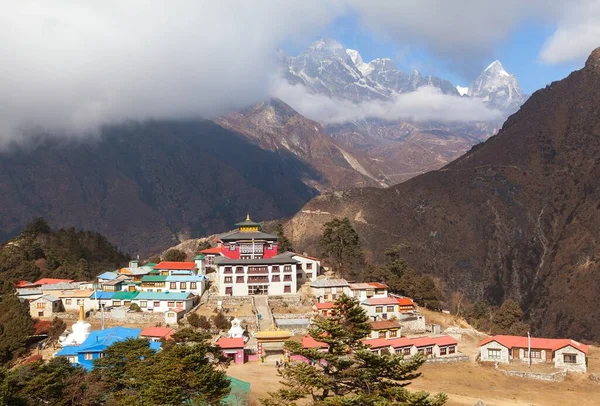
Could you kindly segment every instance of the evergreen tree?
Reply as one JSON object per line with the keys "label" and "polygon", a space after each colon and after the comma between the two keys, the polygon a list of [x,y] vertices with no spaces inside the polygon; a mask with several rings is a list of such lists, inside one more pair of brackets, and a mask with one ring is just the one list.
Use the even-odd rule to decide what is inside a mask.
{"label": "evergreen tree", "polygon": [[197,247],[197,251],[200,251],[211,248],[211,245],[209,241],[208,240],[204,240],[206,241],[199,242]]}
{"label": "evergreen tree", "polygon": [[283,225],[280,223],[278,223],[275,228],[275,233],[278,237],[278,252],[282,253],[285,252],[289,251],[293,251],[292,243],[290,241],[286,236],[284,232]]}
{"label": "evergreen tree", "polygon": [[200,329],[204,331],[206,331],[210,330],[212,326],[210,322],[205,315],[200,316],[196,313],[191,313],[187,318],[187,319],[191,326],[195,329]]}
{"label": "evergreen tree", "polygon": [[393,405],[408,405],[437,406],[445,403],[446,396],[442,394],[432,398],[425,392],[411,393],[404,388],[412,380],[421,375],[416,371],[425,361],[420,355],[406,361],[402,355],[391,354],[379,355],[370,351],[361,341],[370,333],[369,318],[356,299],[343,295],[335,302],[334,316],[327,318],[317,318],[309,331],[309,335],[317,341],[327,344],[327,352],[322,352],[318,349],[304,349],[300,343],[293,341],[286,342],[285,347],[293,355],[300,355],[316,363],[297,363],[279,371],[283,379],[284,388],[271,394],[270,398],[261,400],[267,406],[282,404],[295,405],[297,400],[305,404],[307,398],[315,405],[354,405],[358,406]]}
{"label": "evergreen tree", "polygon": [[518,303],[510,299],[506,299],[498,310],[494,313],[493,317],[492,334],[501,334],[522,335],[526,334],[529,329],[529,326],[521,321],[523,313]]}
{"label": "evergreen tree", "polygon": [[231,326],[230,322],[226,316],[221,312],[220,312],[215,316],[214,316],[212,321],[216,328],[220,330],[228,330]]}
{"label": "evergreen tree", "polygon": [[7,363],[15,357],[22,355],[26,348],[27,339],[34,333],[34,324],[32,318],[30,317],[28,305],[21,303],[16,295],[9,294],[5,294],[0,303],[0,365]]}
{"label": "evergreen tree", "polygon": [[61,319],[60,318],[55,316],[53,319],[52,323],[48,331],[48,337],[51,341],[56,342],[59,338],[62,333],[66,330],[67,326],[65,322]]}
{"label": "evergreen tree", "polygon": [[320,239],[321,255],[330,262],[334,271],[344,277],[355,277],[364,263],[362,249],[359,237],[357,233],[352,226],[349,219],[347,217],[341,220],[335,219],[329,222],[325,223],[323,233]]}
{"label": "evergreen tree", "polygon": [[186,253],[180,250],[176,249],[171,249],[166,252],[166,253],[163,259],[165,261],[173,261],[177,262],[181,261],[185,261],[187,257]]}

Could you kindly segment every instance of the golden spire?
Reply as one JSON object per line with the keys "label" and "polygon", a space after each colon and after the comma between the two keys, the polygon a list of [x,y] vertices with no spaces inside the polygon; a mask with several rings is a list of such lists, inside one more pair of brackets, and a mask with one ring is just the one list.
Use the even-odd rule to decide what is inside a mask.
{"label": "golden spire", "polygon": [[85,314],[84,307],[83,303],[80,303],[79,314],[79,321],[83,322],[85,318]]}
{"label": "golden spire", "polygon": [[251,221],[250,216],[248,211],[247,214],[246,221]]}

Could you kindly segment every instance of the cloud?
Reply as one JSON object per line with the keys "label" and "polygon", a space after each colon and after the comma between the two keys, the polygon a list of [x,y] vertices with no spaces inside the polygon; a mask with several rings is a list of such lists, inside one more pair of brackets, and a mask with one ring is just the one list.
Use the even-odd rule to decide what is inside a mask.
{"label": "cloud", "polygon": [[503,114],[499,111],[488,108],[481,99],[454,96],[443,94],[438,88],[425,86],[419,88],[413,92],[396,95],[391,101],[374,100],[360,103],[354,103],[350,101],[311,93],[302,85],[292,85],[284,81],[275,81],[273,95],[281,99],[290,105],[301,114],[311,119],[330,124],[341,123],[349,121],[370,118],[377,118],[389,121],[400,120],[448,122],[468,122],[491,121],[503,118]]}
{"label": "cloud", "polygon": [[20,0],[13,2],[4,2],[0,13],[0,143],[21,139],[27,132],[49,132],[57,134],[75,134],[93,131],[100,124],[132,119],[173,118],[196,116],[210,117],[253,102],[267,95],[269,78],[275,69],[274,52],[285,41],[302,41],[329,24],[345,7],[340,0],[307,0],[300,2],[259,0],[255,1],[220,1],[182,0],[171,2],[144,0],[75,1],[71,0],[41,1]]}
{"label": "cloud", "polygon": [[600,46],[600,0],[585,0],[574,6],[567,8],[556,30],[543,47],[541,54],[542,61],[549,63],[558,63],[581,59],[585,59],[596,47]]}

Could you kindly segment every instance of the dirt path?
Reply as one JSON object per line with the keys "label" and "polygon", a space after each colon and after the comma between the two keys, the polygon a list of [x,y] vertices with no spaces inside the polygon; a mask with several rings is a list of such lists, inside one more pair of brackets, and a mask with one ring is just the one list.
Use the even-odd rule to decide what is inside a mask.
{"label": "dirt path", "polygon": [[268,305],[267,296],[254,296],[254,302],[257,312],[260,316],[259,325],[259,330],[262,331],[271,329],[274,323],[272,316],[271,311]]}

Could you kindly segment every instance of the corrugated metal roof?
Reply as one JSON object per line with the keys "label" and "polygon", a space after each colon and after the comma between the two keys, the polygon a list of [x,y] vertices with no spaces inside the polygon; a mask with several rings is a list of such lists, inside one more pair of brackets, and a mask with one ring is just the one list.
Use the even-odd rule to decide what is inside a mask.
{"label": "corrugated metal roof", "polygon": [[185,300],[189,298],[192,298],[196,295],[186,292],[181,293],[177,292],[139,292],[136,298],[138,300]]}
{"label": "corrugated metal roof", "polygon": [[343,287],[350,286],[348,282],[344,279],[318,279],[312,282],[311,283],[311,287],[319,288],[326,287]]}
{"label": "corrugated metal roof", "polygon": [[190,270],[196,268],[196,262],[170,261],[163,261],[154,266],[154,269],[177,270]]}
{"label": "corrugated metal roof", "polygon": [[166,281],[169,282],[201,282],[207,279],[208,278],[204,275],[169,275],[171,276],[166,276]]}
{"label": "corrugated metal roof", "polygon": [[98,279],[111,280],[113,280],[117,278],[118,274],[115,272],[105,272],[97,276]]}
{"label": "corrugated metal roof", "polygon": [[257,240],[267,240],[271,241],[271,240],[275,241],[279,238],[276,235],[268,234],[260,231],[256,232],[242,232],[237,231],[219,236],[220,241],[239,241],[237,240],[246,241],[251,241],[252,239]]}
{"label": "corrugated metal roof", "polygon": [[114,294],[117,292],[95,291],[97,292],[93,292],[90,296],[90,299],[96,299],[101,300],[112,299]]}
{"label": "corrugated metal roof", "polygon": [[142,282],[165,282],[167,277],[168,276],[160,275],[147,275],[142,277]]}
{"label": "corrugated metal roof", "polygon": [[60,283],[50,284],[45,284],[40,286],[40,290],[41,289],[45,291],[56,290],[70,290],[78,288],[75,284],[71,283],[63,282],[58,282]]}
{"label": "corrugated metal roof", "polygon": [[138,296],[139,292],[120,291],[118,292],[114,292],[113,296],[112,297],[113,300],[130,300],[134,299]]}

